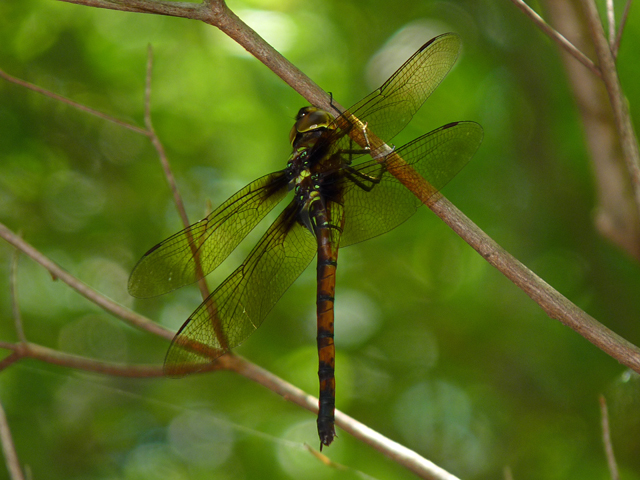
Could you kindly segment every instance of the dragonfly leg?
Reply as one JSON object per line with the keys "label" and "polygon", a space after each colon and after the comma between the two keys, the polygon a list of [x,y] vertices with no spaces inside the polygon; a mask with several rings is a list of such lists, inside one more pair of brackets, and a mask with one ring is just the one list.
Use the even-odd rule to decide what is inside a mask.
{"label": "dragonfly leg", "polygon": [[350,167],[344,168],[344,175],[355,184],[366,192],[370,192],[374,187],[376,185],[380,183],[383,175],[386,170],[384,164],[380,164],[379,171],[376,175],[368,175],[354,169]]}
{"label": "dragonfly leg", "polygon": [[367,132],[368,122],[365,122],[365,123],[362,128],[364,138],[365,138],[366,143],[366,147],[363,148],[368,152],[372,151],[371,150],[371,147],[368,136]]}

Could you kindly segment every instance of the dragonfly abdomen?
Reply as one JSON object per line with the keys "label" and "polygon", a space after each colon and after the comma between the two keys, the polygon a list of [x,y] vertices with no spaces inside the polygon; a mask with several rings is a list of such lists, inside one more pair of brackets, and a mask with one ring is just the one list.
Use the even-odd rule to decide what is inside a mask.
{"label": "dragonfly abdomen", "polygon": [[337,259],[340,238],[342,231],[343,223],[342,206],[338,203],[318,199],[311,204],[311,211],[315,226],[314,231],[318,246],[317,275],[317,343],[319,359],[319,366],[318,373],[320,386],[319,393],[319,412],[317,421],[318,431],[322,446],[331,444],[335,436],[335,356],[334,333],[334,311]]}

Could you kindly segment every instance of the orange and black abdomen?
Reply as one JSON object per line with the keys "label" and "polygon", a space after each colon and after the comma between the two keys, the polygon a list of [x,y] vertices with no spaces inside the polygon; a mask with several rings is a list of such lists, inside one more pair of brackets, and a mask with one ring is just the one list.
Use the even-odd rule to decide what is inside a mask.
{"label": "orange and black abdomen", "polygon": [[330,445],[335,436],[334,422],[335,412],[335,371],[334,320],[334,302],[336,278],[337,260],[340,236],[342,232],[342,207],[336,203],[328,202],[326,209],[319,200],[314,206],[312,214],[315,221],[315,231],[318,247],[317,272],[317,342],[319,358],[319,368],[318,373],[320,386],[319,395],[318,431],[322,445]]}

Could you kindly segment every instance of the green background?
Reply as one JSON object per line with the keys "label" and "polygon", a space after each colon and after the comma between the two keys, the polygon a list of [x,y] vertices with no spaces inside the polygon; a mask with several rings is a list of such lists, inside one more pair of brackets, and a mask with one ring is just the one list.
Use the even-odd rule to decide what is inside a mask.
{"label": "green background", "polygon": [[[548,318],[537,305],[484,260],[425,207],[392,233],[340,251],[338,274],[336,324],[338,408],[465,479],[503,478],[507,465],[516,479],[608,479],[601,437],[598,395],[605,394],[609,402],[613,443],[624,479],[640,479],[640,380],[573,331]],[[444,194],[489,235],[576,304],[631,342],[640,344],[640,268],[636,262],[598,235],[593,224],[595,201],[593,172],[584,143],[581,121],[556,46],[507,0],[409,1],[345,1],[258,0],[228,3],[231,8],[341,104],[351,105],[382,83],[418,46],[437,34],[453,30],[463,36],[463,54],[451,73],[394,144],[401,144],[450,121],[475,120],[485,127],[485,142],[470,164],[445,188]],[[304,99],[215,28],[190,20],[94,9],[51,1],[7,0],[0,3],[0,68],[13,75],[142,127],[147,44],[154,48],[152,115],[193,222],[254,178],[283,167],[289,154],[288,131]],[[36,479],[119,479],[414,478],[409,472],[342,432],[325,454],[347,469],[325,466],[303,448],[318,445],[314,415],[237,375],[226,372],[176,379],[120,379],[24,360],[0,373],[0,399],[6,410],[20,459]],[[181,227],[154,149],[145,137],[0,80],[0,221],[78,278],[113,299],[175,330],[201,302],[195,285],[155,299],[134,301],[126,291],[127,276],[142,253]],[[100,360],[161,365],[168,344],[109,316],[22,255],[18,272],[18,301],[29,341]],[[236,352],[312,394],[317,394],[314,268],[309,268],[283,297],[260,329]],[[632,112],[639,116],[640,10],[631,12],[617,64]],[[12,248],[0,241],[0,340],[16,341],[8,284]],[[208,280],[217,286],[241,261],[266,227],[266,222]],[[405,37],[414,43],[379,72],[371,61],[387,44]]]}

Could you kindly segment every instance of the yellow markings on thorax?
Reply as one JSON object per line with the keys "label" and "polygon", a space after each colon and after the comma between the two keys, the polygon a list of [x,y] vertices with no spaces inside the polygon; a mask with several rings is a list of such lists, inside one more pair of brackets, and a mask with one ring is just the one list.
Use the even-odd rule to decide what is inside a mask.
{"label": "yellow markings on thorax", "polygon": [[305,169],[304,171],[303,169],[295,179],[295,184],[298,185],[305,181],[311,174],[310,174],[309,170]]}

